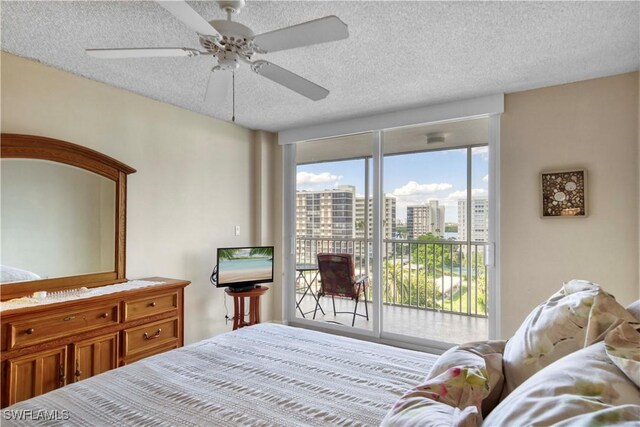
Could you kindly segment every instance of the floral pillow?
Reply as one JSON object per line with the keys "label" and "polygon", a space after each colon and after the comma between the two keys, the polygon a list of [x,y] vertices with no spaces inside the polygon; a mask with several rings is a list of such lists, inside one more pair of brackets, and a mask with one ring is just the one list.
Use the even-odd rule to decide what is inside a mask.
{"label": "floral pillow", "polygon": [[482,400],[481,405],[482,413],[485,417],[498,403],[502,392],[504,381],[504,377],[502,369],[502,355],[506,341],[483,341],[481,342],[469,343],[451,348],[439,357],[433,366],[426,380],[428,380],[438,376],[452,368],[461,367],[474,367],[481,370],[485,370],[487,374],[486,386],[489,392],[487,396]]}
{"label": "floral pillow", "polygon": [[489,393],[487,384],[488,376],[486,370],[475,367],[453,367],[419,385],[402,396],[388,413],[381,425],[386,426],[412,426],[421,427],[446,425],[459,426],[475,426],[480,424],[482,419],[479,409],[482,401]]}
{"label": "floral pillow", "polygon": [[567,355],[603,339],[606,334],[624,321],[635,321],[634,317],[611,296],[605,292],[596,284],[581,280],[573,280],[564,284],[562,288],[547,301],[532,311],[512,338],[507,342],[503,357],[503,365],[506,384],[503,393],[503,398],[539,370]]}
{"label": "floral pillow", "polygon": [[437,402],[427,398],[419,397],[412,398],[408,396],[402,398],[402,404],[397,403],[381,423],[381,426],[425,427],[434,426],[473,427],[478,425],[476,417],[478,409],[472,406],[464,409],[455,408],[443,403]]}
{"label": "floral pillow", "polygon": [[619,369],[626,374],[629,379],[634,382],[636,386],[640,387],[640,332],[636,329],[640,329],[640,324],[625,322],[607,334],[605,338],[605,349],[608,356]]}
{"label": "floral pillow", "polygon": [[640,415],[640,394],[637,386],[624,375],[605,353],[605,342],[599,342],[566,356],[536,373],[508,396],[486,417],[483,426],[505,426],[554,425],[559,422],[563,425],[598,425],[591,422],[606,420],[604,426],[638,419]]}

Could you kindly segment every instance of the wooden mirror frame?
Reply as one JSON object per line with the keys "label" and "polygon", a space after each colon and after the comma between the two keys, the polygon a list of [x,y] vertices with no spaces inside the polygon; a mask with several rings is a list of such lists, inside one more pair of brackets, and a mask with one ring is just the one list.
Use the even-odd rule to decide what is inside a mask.
{"label": "wooden mirror frame", "polygon": [[114,181],[116,185],[115,240],[114,271],[11,283],[0,285],[0,298],[2,301],[31,294],[36,291],[78,288],[83,286],[91,287],[126,281],[126,217],[127,175],[136,172],[133,168],[106,155],[79,145],[64,141],[40,136],[3,133],[0,136],[0,158],[15,158],[47,160],[77,167],[97,174]]}

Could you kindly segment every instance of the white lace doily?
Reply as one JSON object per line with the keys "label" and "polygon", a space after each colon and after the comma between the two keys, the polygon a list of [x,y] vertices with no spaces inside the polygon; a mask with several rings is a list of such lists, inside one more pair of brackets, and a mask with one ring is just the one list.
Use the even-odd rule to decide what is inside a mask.
{"label": "white lace doily", "polygon": [[0,312],[26,307],[30,307],[88,298],[147,287],[163,284],[166,282],[156,281],[133,280],[121,283],[92,288],[83,288],[66,291],[53,292],[49,293],[44,298],[24,297],[13,299],[8,301],[0,302]]}

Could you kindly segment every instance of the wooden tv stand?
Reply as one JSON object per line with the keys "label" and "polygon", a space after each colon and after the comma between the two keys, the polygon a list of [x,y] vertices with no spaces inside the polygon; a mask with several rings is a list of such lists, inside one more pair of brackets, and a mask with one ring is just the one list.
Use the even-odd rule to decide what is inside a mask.
{"label": "wooden tv stand", "polygon": [[[230,288],[226,288],[225,291],[228,295],[234,297],[234,305],[233,330],[260,323],[260,297],[270,289],[264,286],[257,286],[256,288],[245,291],[235,291]],[[245,298],[250,298],[249,315],[249,320],[247,323],[244,319]]]}

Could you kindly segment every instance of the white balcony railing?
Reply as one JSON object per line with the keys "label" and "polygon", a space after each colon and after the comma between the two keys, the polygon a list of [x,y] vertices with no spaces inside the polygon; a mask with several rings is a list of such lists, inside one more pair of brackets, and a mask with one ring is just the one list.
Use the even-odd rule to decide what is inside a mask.
{"label": "white balcony railing", "polygon": [[[382,276],[380,281],[382,288],[383,304],[452,313],[469,316],[487,317],[487,276],[485,264],[486,248],[484,242],[465,242],[449,240],[402,240],[388,239],[383,242]],[[317,264],[317,253],[350,253],[354,255],[356,274],[367,274],[372,278],[372,243],[365,238],[353,238],[349,239],[298,237],[296,241],[296,264]],[[313,286],[320,286],[317,282]]]}

